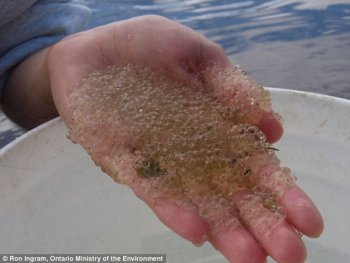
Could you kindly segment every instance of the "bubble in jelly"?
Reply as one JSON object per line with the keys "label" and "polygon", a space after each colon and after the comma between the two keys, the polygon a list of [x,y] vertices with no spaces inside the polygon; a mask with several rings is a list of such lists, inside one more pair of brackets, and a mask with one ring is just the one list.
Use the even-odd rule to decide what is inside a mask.
{"label": "bubble in jelly", "polygon": [[[260,130],[252,124],[266,110],[271,109],[270,95],[255,83],[238,67],[221,72],[215,72],[211,81],[188,84],[176,82],[148,68],[129,65],[121,68],[113,67],[92,72],[85,78],[69,93],[70,107],[72,114],[70,139],[81,144],[89,153],[97,164],[117,182],[140,188],[154,198],[172,201],[195,211],[209,222],[210,226],[213,230],[234,227],[242,220],[247,220],[262,231],[267,231],[273,224],[284,219],[284,214],[277,201],[286,189],[294,184],[294,180],[287,169],[280,168],[278,159]],[[249,197],[237,202],[234,197],[245,191]]]}

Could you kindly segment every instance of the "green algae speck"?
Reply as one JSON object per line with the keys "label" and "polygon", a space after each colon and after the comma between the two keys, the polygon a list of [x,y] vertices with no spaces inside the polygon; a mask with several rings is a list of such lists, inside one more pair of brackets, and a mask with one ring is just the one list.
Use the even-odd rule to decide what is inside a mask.
{"label": "green algae speck", "polygon": [[151,158],[150,159],[146,159],[137,161],[135,166],[135,170],[136,170],[138,175],[142,177],[149,178],[151,178],[161,176],[166,174],[166,170],[161,168],[158,161],[155,160]]}

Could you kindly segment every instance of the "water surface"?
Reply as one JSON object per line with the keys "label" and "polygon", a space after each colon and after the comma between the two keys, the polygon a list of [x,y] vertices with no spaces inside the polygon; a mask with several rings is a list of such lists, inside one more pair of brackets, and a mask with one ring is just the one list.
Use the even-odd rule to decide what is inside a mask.
{"label": "water surface", "polygon": [[[350,99],[350,0],[284,0],[262,1],[257,0],[247,1],[215,0],[126,0],[122,1],[104,0],[84,0],[93,11],[90,27],[146,14],[158,14],[180,22],[200,32],[222,46],[233,63],[239,64],[264,86],[285,88],[320,93]],[[0,114],[0,147],[7,143],[24,131],[17,129]]]}

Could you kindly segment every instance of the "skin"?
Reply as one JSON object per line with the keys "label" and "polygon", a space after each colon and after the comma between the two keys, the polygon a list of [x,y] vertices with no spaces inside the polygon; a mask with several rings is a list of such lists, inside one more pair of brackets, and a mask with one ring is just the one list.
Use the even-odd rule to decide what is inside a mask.
{"label": "skin", "polygon": [[[127,64],[143,65],[166,74],[168,77],[178,81],[191,82],[195,75],[205,81],[210,74],[201,74],[203,65],[214,63],[218,67],[224,69],[232,66],[221,47],[186,27],[158,16],[145,16],[111,24],[69,36],[48,49],[42,50],[29,57],[16,68],[9,81],[3,95],[3,107],[8,116],[24,127],[31,128],[56,116],[58,112],[68,127],[70,126],[71,113],[68,106],[67,92],[79,83],[80,79],[92,71],[110,66],[123,66]],[[182,237],[196,244],[200,244],[208,240],[217,249],[232,263],[264,263],[268,254],[278,262],[285,263],[295,263],[304,262],[306,257],[306,248],[294,228],[310,237],[318,237],[323,229],[323,221],[319,212],[308,196],[299,187],[295,186],[286,191],[279,201],[286,211],[287,215],[285,222],[275,228],[270,235],[263,236],[255,234],[256,230],[242,225],[229,231],[213,234],[209,231],[207,222],[192,211],[186,210],[172,203],[160,203],[151,199],[136,187],[133,190],[156,214],[162,222]],[[255,124],[266,133],[268,142],[276,142],[283,134],[282,124],[274,117],[273,111],[269,111]]]}

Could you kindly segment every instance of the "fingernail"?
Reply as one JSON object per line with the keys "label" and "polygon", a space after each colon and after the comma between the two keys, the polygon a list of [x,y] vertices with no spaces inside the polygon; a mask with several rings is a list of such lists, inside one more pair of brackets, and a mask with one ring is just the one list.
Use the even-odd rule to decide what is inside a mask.
{"label": "fingernail", "polygon": [[209,235],[205,234],[203,236],[202,234],[201,240],[197,242],[192,242],[194,246],[199,247],[203,246],[203,245],[207,240],[208,242],[208,236]]}

